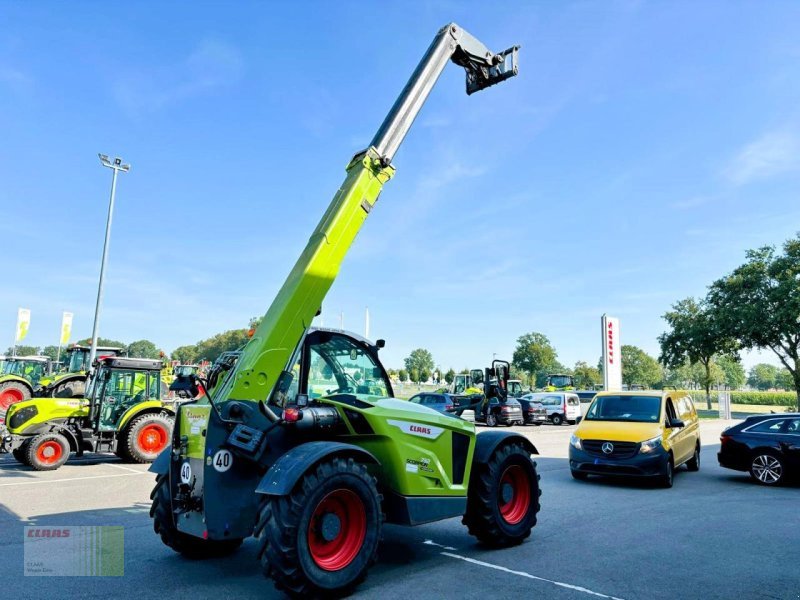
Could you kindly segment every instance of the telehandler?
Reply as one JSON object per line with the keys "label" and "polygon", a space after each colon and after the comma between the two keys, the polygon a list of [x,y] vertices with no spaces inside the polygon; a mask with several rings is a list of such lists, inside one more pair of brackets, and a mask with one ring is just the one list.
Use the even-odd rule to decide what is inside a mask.
{"label": "telehandler", "polygon": [[[460,516],[472,535],[488,546],[502,547],[522,543],[536,523],[539,506],[539,478],[531,455],[538,452],[527,438],[503,430],[476,434],[473,424],[394,397],[391,383],[377,355],[384,341],[373,343],[352,333],[310,327],[354,238],[373,209],[383,185],[395,174],[391,160],[440,74],[450,60],[466,70],[468,95],[517,75],[517,46],[496,55],[454,23],[441,28],[366,151],[358,153],[347,166],[347,175],[290,274],[241,354],[214,372],[214,381],[201,382],[207,393],[178,409],[172,443],[150,467],[158,475],[151,495],[154,529],[166,545],[187,557],[205,557],[233,552],[247,536],[256,535],[263,573],[290,595],[309,597],[346,593],[363,580],[376,557],[383,523],[414,525]],[[353,374],[355,369],[366,375],[362,384]]]}
{"label": "telehandler", "polygon": [[116,357],[104,357],[95,362],[95,368],[87,390],[87,398],[37,398],[17,403],[9,408],[0,450],[12,453],[18,461],[40,471],[57,469],[65,463],[73,451],[79,456],[87,452],[113,452],[125,460],[140,463],[151,462],[169,445],[174,417],[174,408],[162,402],[160,373],[163,363],[157,360]]}

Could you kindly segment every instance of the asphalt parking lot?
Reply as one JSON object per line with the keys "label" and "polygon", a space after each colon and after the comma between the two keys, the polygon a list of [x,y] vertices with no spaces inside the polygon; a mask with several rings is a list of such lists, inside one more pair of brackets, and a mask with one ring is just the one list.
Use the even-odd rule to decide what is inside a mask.
{"label": "asphalt parking lot", "polygon": [[[702,422],[703,451],[700,472],[678,471],[673,489],[657,489],[645,484],[606,479],[572,480],[566,461],[568,439],[575,426],[515,428],[531,437],[541,454],[538,460],[543,492],[539,522],[528,542],[513,548],[491,552],[477,545],[457,518],[416,528],[385,526],[379,561],[354,598],[493,598],[532,597],[566,599],[612,598],[633,599],[678,598],[800,598],[800,575],[796,567],[796,554],[800,548],[799,485],[770,489],[752,484],[748,475],[721,469],[716,463],[719,433],[728,423],[713,420]],[[187,561],[162,545],[153,532],[148,512],[153,477],[144,466],[124,464],[110,457],[75,459],[56,472],[38,473],[16,464],[10,455],[0,455],[0,575],[5,598],[61,598],[158,597],[181,598],[268,598],[280,596],[257,569],[254,540],[248,540],[236,554],[225,559],[202,562]],[[125,571],[124,577],[40,577],[23,575],[23,526],[120,525],[124,527]]]}

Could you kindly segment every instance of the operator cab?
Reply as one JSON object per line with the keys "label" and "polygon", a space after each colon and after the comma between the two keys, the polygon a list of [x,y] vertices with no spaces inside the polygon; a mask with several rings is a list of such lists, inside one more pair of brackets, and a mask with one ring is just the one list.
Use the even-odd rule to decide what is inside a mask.
{"label": "operator cab", "polygon": [[92,426],[96,425],[99,430],[114,431],[121,417],[128,409],[145,401],[161,399],[161,387],[160,372],[163,364],[159,360],[107,357],[97,362],[98,369],[88,386],[87,396],[90,400],[90,407],[89,419]]}
{"label": "operator cab", "polygon": [[294,358],[290,372],[284,372],[282,378],[285,385],[276,385],[276,392],[272,394],[269,403],[280,408],[290,404],[300,405],[323,397],[340,398],[347,396],[352,400],[366,402],[394,396],[390,380],[378,357],[378,351],[385,345],[382,339],[375,344],[356,334],[330,329],[314,328],[309,331]]}

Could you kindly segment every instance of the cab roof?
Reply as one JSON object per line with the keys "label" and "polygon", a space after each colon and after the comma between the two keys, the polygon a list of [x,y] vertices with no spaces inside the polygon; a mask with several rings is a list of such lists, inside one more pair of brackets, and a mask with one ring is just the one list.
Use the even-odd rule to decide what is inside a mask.
{"label": "cab roof", "polygon": [[147,370],[155,370],[160,371],[163,367],[163,362],[160,360],[138,358],[116,357],[103,357],[97,361],[100,365],[112,368],[126,369]]}
{"label": "cab roof", "polygon": [[46,362],[50,360],[49,357],[35,355],[37,356],[7,356],[3,358],[3,360],[10,361],[19,361],[42,362]]}

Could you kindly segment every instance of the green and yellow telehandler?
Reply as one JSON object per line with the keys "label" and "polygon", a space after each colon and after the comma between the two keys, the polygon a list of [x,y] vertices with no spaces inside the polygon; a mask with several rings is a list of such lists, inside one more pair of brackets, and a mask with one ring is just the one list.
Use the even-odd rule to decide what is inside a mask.
{"label": "green and yellow telehandler", "polygon": [[392,158],[440,74],[450,60],[466,70],[468,95],[517,75],[517,46],[496,55],[454,23],[440,30],[368,148],[354,157],[347,167],[347,176],[242,354],[214,374],[215,381],[200,382],[208,393],[178,409],[171,447],[159,456],[150,469],[157,474],[151,510],[155,531],[167,546],[188,557],[205,557],[233,552],[247,536],[256,535],[263,573],[289,594],[306,597],[346,593],[361,581],[376,558],[383,523],[414,525],[460,516],[471,534],[490,547],[522,543],[536,523],[539,504],[538,474],[531,455],[538,452],[527,438],[505,431],[489,431],[476,435],[474,424],[393,397],[392,385],[377,355],[384,342],[372,343],[354,334],[310,327],[354,238],[373,209],[384,184],[393,176]]}
{"label": "green and yellow telehandler", "polygon": [[87,452],[113,452],[125,460],[140,463],[151,462],[169,445],[174,417],[174,408],[162,401],[160,373],[163,365],[159,360],[104,357],[97,361],[84,398],[36,398],[16,403],[9,408],[0,446],[0,451],[11,452],[17,460],[37,470],[54,470],[64,464],[73,452],[80,456]]}

